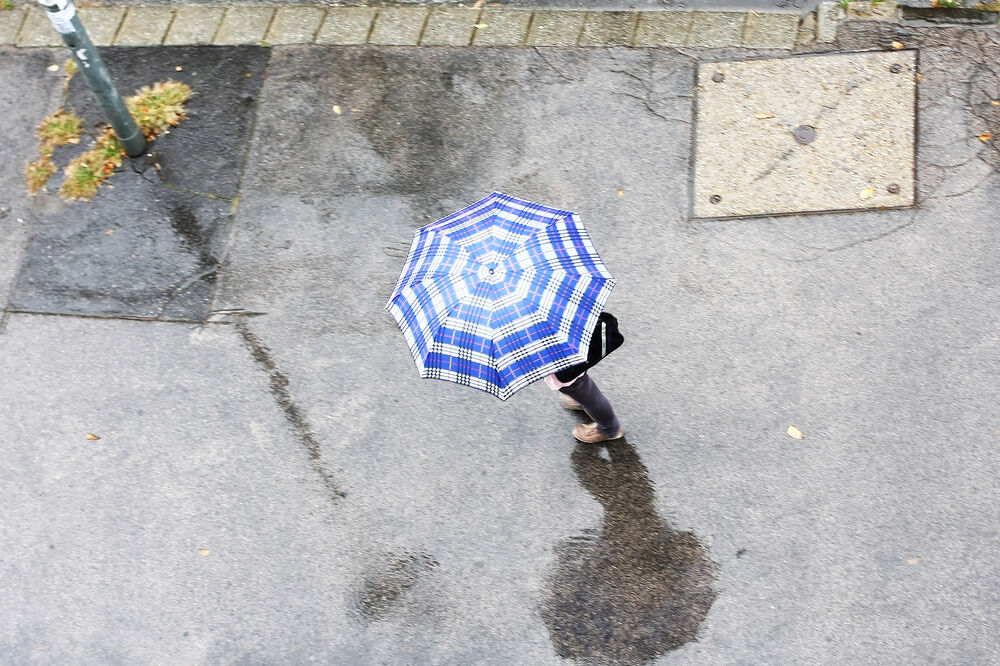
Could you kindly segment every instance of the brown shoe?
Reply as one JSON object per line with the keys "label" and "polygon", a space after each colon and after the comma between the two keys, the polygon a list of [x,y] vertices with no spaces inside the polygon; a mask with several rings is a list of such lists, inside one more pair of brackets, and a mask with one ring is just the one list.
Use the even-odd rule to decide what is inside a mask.
{"label": "brown shoe", "polygon": [[589,423],[575,426],[572,431],[573,436],[580,442],[589,443],[597,443],[619,439],[624,436],[624,432],[621,427],[616,434],[612,436],[604,435],[598,428],[596,423]]}
{"label": "brown shoe", "polygon": [[569,396],[565,394],[560,394],[560,400],[563,407],[570,410],[583,411],[584,409],[582,405],[578,402]]}

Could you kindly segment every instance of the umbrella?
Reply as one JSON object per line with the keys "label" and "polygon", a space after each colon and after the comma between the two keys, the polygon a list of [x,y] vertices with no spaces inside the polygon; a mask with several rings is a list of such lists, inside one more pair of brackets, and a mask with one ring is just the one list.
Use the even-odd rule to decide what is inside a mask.
{"label": "umbrella", "polygon": [[505,400],[520,389],[549,374],[586,361],[590,339],[599,315],[616,282],[594,248],[579,215],[495,192],[470,206],[417,230],[397,284],[386,307],[401,328],[422,378],[442,379],[477,388]]}

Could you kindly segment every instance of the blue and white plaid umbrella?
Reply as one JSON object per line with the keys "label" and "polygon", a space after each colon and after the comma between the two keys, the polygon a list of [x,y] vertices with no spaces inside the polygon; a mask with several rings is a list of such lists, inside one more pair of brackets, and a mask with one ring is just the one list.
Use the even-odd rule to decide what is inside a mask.
{"label": "blue and white plaid umbrella", "polygon": [[475,204],[417,230],[400,277],[386,307],[400,326],[422,377],[447,380],[486,391],[505,401],[518,390],[549,374],[585,361],[592,332],[615,282],[595,250],[579,215],[494,192]]}

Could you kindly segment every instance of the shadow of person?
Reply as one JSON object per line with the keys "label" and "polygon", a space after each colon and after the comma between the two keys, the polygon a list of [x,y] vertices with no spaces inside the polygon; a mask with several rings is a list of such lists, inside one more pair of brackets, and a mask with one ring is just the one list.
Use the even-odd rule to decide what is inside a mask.
{"label": "shadow of person", "polygon": [[651,660],[696,639],[698,630],[716,596],[712,586],[716,568],[693,533],[675,531],[656,513],[653,488],[646,469],[633,446],[623,439],[605,446],[609,459],[602,458],[601,447],[581,444],[572,452],[572,465],[581,484],[604,506],[604,518],[601,530],[584,530],[584,534],[570,537],[556,546],[557,564],[548,581],[548,593],[540,612],[558,656],[607,663],[636,664]]}

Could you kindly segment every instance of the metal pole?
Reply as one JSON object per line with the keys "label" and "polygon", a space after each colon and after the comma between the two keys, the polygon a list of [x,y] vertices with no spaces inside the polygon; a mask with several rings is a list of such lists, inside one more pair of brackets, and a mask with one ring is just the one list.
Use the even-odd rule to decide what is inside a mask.
{"label": "metal pole", "polygon": [[76,9],[71,0],[39,0],[56,30],[60,33],[66,46],[70,49],[79,69],[108,119],[119,141],[128,156],[135,157],[145,153],[146,141],[135,121],[128,111],[97,51],[76,14]]}

